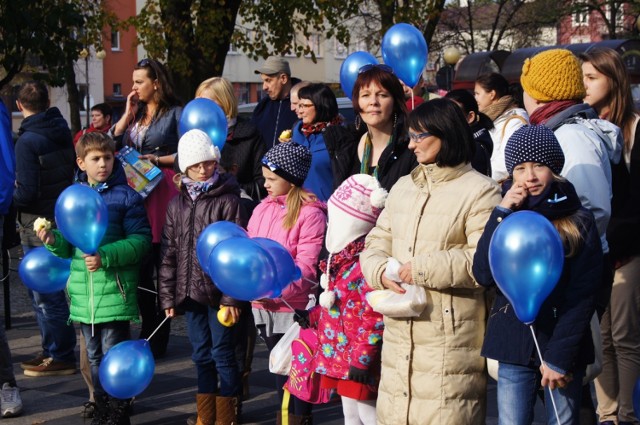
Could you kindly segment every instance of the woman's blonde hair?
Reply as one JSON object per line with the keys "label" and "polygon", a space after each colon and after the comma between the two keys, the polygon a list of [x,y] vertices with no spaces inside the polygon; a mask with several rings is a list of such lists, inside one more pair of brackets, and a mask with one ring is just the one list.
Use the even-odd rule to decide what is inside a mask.
{"label": "woman's blonde hair", "polygon": [[218,104],[222,109],[228,119],[236,118],[238,114],[238,102],[231,82],[225,78],[221,77],[212,77],[202,82],[198,87],[195,94],[196,98],[200,97],[209,98]]}
{"label": "woman's blonde hair", "polygon": [[312,193],[298,186],[293,186],[287,195],[286,200],[287,211],[283,223],[283,228],[286,230],[291,230],[296,223],[298,219],[301,209],[304,204],[317,201],[317,197]]}

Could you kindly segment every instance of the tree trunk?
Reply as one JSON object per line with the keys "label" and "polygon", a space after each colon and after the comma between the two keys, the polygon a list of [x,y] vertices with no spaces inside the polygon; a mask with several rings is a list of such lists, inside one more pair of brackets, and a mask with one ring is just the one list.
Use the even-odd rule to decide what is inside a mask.
{"label": "tree trunk", "polygon": [[68,97],[68,101],[70,109],[70,123],[72,134],[74,135],[81,130],[82,126],[80,118],[80,103],[78,87],[77,88],[74,66],[75,61],[72,59],[67,59],[64,72],[66,83]]}

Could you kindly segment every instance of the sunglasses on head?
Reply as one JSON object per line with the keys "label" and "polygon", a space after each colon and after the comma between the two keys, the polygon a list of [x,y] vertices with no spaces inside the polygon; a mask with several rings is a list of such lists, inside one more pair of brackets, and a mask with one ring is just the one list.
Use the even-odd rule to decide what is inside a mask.
{"label": "sunglasses on head", "polygon": [[139,67],[145,67],[152,66],[151,63],[152,62],[148,59],[146,58],[139,61],[136,66]]}
{"label": "sunglasses on head", "polygon": [[360,74],[364,72],[366,72],[372,69],[379,69],[385,72],[390,72],[388,73],[394,74],[394,73],[393,69],[389,66],[385,64],[367,64],[365,65],[364,65],[360,68],[358,73]]}

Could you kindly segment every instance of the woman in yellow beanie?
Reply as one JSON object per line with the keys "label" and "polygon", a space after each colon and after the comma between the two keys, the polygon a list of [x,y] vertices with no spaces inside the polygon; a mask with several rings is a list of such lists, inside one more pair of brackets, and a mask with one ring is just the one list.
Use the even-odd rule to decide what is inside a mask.
{"label": "woman in yellow beanie", "polygon": [[593,107],[602,119],[606,119],[619,126],[624,134],[623,160],[612,168],[613,185],[612,212],[607,234],[611,258],[615,271],[610,303],[605,312],[601,324],[603,339],[603,371],[596,379],[596,393],[598,401],[598,415],[602,424],[613,425],[616,421],[620,425],[637,423],[633,410],[632,395],[635,382],[640,373],[640,284],[640,245],[638,241],[640,234],[640,178],[638,172],[640,168],[640,114],[634,109],[629,80],[624,62],[616,51],[606,48],[598,48],[581,55],[586,91],[585,101]]}

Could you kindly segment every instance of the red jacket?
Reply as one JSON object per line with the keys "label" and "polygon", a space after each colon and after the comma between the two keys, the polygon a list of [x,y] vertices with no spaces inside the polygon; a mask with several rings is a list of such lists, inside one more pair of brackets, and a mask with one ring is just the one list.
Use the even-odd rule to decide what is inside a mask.
{"label": "red jacket", "polygon": [[108,125],[100,129],[95,128],[92,123],[89,127],[89,128],[78,131],[74,137],[73,142],[74,147],[75,147],[80,137],[86,133],[97,132],[101,132],[105,133],[109,130],[110,126],[111,125]]}

